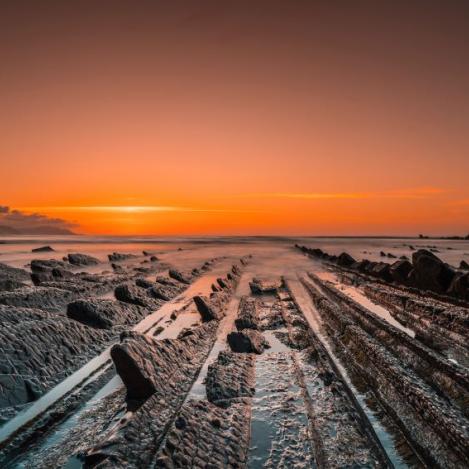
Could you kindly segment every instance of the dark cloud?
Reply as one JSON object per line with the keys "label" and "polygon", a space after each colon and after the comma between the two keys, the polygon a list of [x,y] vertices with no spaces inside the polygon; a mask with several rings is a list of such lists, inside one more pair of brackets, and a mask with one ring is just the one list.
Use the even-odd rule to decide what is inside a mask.
{"label": "dark cloud", "polygon": [[0,234],[73,234],[72,229],[76,225],[59,218],[51,218],[45,215],[37,213],[27,214],[18,210],[12,210],[9,206],[0,206]]}

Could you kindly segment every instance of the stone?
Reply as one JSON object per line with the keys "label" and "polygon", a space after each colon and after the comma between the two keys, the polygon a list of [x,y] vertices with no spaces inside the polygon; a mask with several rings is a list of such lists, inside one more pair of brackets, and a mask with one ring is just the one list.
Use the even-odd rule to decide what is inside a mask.
{"label": "stone", "polygon": [[224,313],[211,302],[207,297],[198,295],[193,297],[193,299],[198,311],[202,317],[202,321],[206,322],[214,320],[220,321],[224,316]]}
{"label": "stone", "polygon": [[355,263],[356,262],[354,258],[347,253],[345,251],[338,256],[337,261],[336,261],[339,266],[348,267]]}
{"label": "stone", "polygon": [[455,275],[455,271],[448,265],[444,263],[439,258],[429,251],[424,249],[421,249],[413,253],[412,258],[413,270],[409,278],[412,284],[421,289],[433,291],[438,293],[442,293],[447,291]]}
{"label": "stone", "polygon": [[144,307],[158,307],[159,303],[155,300],[149,297],[146,291],[140,287],[131,284],[126,283],[120,285],[115,288],[114,292],[116,299],[128,303],[133,304]]}
{"label": "stone", "polygon": [[168,273],[169,277],[170,277],[182,283],[186,284],[190,284],[191,282],[191,278],[187,275],[175,269],[169,269]]}
{"label": "stone", "polygon": [[238,353],[252,353],[261,354],[265,349],[267,344],[263,335],[258,331],[250,329],[246,329],[242,331],[232,332],[227,336],[228,343],[232,351]]}
{"label": "stone", "polygon": [[412,264],[407,260],[398,260],[392,264],[389,270],[392,278],[395,282],[402,283],[406,283],[409,275],[413,268]]}
{"label": "stone", "polygon": [[257,302],[255,298],[247,297],[242,297],[240,302],[238,318],[234,320],[237,330],[250,329],[259,329],[259,324],[257,308]]}
{"label": "stone", "polygon": [[128,254],[113,252],[113,253],[108,255],[109,261],[112,262],[118,262],[135,258],[137,257],[133,254]]}
{"label": "stone", "polygon": [[465,270],[469,270],[469,262],[468,264],[465,260],[461,260],[459,267],[459,269]]}
{"label": "stone", "polygon": [[43,246],[41,247],[32,249],[32,252],[54,252],[55,250],[50,246]]}
{"label": "stone", "polygon": [[79,266],[83,266],[94,265],[99,264],[100,260],[96,258],[85,254],[77,253],[71,253],[67,255],[68,261],[73,265]]}

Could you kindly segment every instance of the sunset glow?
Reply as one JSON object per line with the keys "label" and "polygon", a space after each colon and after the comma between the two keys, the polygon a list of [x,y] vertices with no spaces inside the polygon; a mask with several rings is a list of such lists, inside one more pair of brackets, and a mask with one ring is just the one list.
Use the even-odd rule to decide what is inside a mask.
{"label": "sunset glow", "polygon": [[73,232],[108,234],[305,234],[376,235],[465,234],[469,229],[469,142],[469,115],[466,7],[457,3],[443,10],[429,3],[422,9],[403,3],[334,6],[327,2],[255,2],[247,9],[223,2],[181,3],[145,2],[145,9],[117,1],[110,16],[106,6],[94,5],[92,11],[61,1],[53,14],[33,1],[21,7],[11,3],[2,10],[0,51],[6,66],[0,77],[1,127],[0,205],[29,214],[38,213],[74,224]]}

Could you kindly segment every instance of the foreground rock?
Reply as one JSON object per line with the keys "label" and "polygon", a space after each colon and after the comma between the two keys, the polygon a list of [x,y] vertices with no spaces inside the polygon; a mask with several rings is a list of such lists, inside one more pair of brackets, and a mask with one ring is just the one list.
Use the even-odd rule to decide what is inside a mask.
{"label": "foreground rock", "polygon": [[147,310],[141,307],[117,301],[102,299],[84,299],[71,302],[67,307],[67,317],[68,317],[88,326],[101,329],[111,329],[118,325],[126,325],[135,324],[145,317]]}
{"label": "foreground rock", "polygon": [[154,461],[155,449],[159,447],[166,433],[166,423],[172,421],[176,412],[184,402],[185,396],[208,353],[215,338],[217,323],[213,321],[192,330],[192,334],[177,339],[153,340],[138,334],[133,334],[123,337],[123,342],[113,348],[111,353],[117,370],[127,388],[127,396],[131,407],[139,406],[130,420],[121,421],[117,431],[104,436],[91,448],[79,454],[86,464],[95,461],[100,461],[100,467],[150,467]]}
{"label": "foreground rock", "polygon": [[253,278],[249,284],[252,294],[258,294],[275,293],[281,286],[281,281],[274,281],[276,282],[262,280],[258,278]]}

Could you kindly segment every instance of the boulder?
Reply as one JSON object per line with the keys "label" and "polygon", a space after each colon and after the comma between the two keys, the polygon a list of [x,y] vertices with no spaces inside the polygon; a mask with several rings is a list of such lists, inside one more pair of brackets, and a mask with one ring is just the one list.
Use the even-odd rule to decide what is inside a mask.
{"label": "boulder", "polygon": [[348,267],[355,263],[356,262],[354,258],[347,253],[345,252],[344,252],[340,254],[337,259],[337,263],[339,266]]}
{"label": "boulder", "polygon": [[469,265],[465,260],[461,260],[459,267],[459,269],[465,270],[469,270]]}
{"label": "boulder", "polygon": [[261,354],[267,346],[267,343],[264,337],[259,331],[251,329],[246,329],[242,331],[232,332],[227,336],[228,343],[232,351],[238,353],[252,353]]}
{"label": "boulder", "polygon": [[187,275],[175,269],[169,269],[168,273],[169,277],[170,277],[182,283],[186,284],[190,284],[191,282],[191,278]]}
{"label": "boulder", "polygon": [[168,285],[167,286],[163,285],[159,285],[157,284],[148,289],[148,293],[154,298],[159,299],[165,301],[169,301],[180,293],[180,289],[176,287]]}
{"label": "boulder", "polygon": [[203,322],[207,322],[213,320],[221,320],[224,316],[223,311],[215,306],[207,297],[198,295],[193,297],[193,299],[199,313],[200,313]]}
{"label": "boulder", "polygon": [[429,251],[424,249],[421,249],[413,253],[412,257],[413,269],[409,278],[412,284],[421,289],[433,291],[438,293],[442,293],[447,291],[455,275],[455,271],[448,265],[443,262],[439,258]]}
{"label": "boulder", "polygon": [[139,287],[146,289],[148,289],[154,286],[154,283],[144,278],[138,278],[135,280],[135,284]]}
{"label": "boulder", "polygon": [[69,262],[74,265],[81,266],[94,265],[99,264],[100,261],[96,258],[85,254],[77,253],[70,253],[67,257]]}
{"label": "boulder", "polygon": [[41,247],[32,249],[32,252],[54,252],[55,250],[50,246],[43,246]]}
{"label": "boulder", "polygon": [[409,275],[413,268],[412,264],[407,260],[398,260],[392,264],[389,270],[392,278],[395,282],[400,283],[406,283]]}

